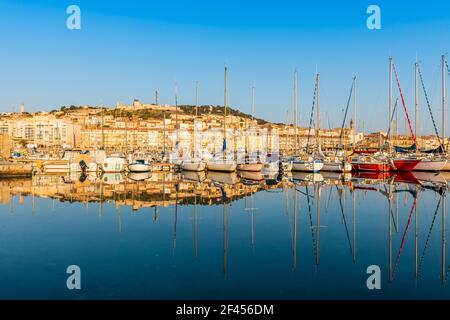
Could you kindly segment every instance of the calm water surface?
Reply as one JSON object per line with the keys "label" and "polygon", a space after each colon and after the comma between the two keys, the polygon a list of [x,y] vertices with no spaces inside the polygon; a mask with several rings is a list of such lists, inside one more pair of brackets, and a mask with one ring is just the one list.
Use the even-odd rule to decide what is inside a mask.
{"label": "calm water surface", "polygon": [[[0,298],[121,299],[236,299],[423,298],[449,299],[447,242],[449,226],[445,213],[447,178],[433,174],[403,177],[316,175],[295,174],[287,177],[244,176],[244,180],[233,174],[154,174],[150,176],[127,176],[117,175],[81,177],[38,176],[27,179],[0,180],[1,193],[0,220]],[[82,291],[66,289],[66,267],[74,264],[80,266]],[[377,264],[381,270],[381,290],[368,291],[366,268]]]}

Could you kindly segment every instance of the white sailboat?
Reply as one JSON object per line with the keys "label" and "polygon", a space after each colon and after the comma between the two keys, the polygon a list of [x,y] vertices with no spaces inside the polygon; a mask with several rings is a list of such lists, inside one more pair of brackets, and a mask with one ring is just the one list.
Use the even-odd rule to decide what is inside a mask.
{"label": "white sailboat", "polygon": [[[249,156],[248,153],[248,126],[246,126],[245,148],[246,153],[243,162],[238,164],[237,166],[237,170],[241,171],[245,171],[256,172],[261,171],[263,167],[263,163],[260,162],[258,158],[254,158]],[[256,88],[252,87],[252,122],[254,119],[255,95],[255,89]]]}
{"label": "white sailboat", "polygon": [[227,67],[225,67],[224,74],[224,109],[223,132],[223,149],[222,147],[223,154],[208,161],[206,165],[208,170],[212,171],[231,172],[236,171],[237,167],[236,161],[227,158],[226,149],[227,149],[226,140],[226,130],[227,108]]}
{"label": "white sailboat", "polygon": [[[426,171],[435,172],[439,171],[444,170],[448,162],[446,158],[440,155],[431,154],[423,155],[417,155],[416,153],[415,158],[422,160],[414,167],[414,171]],[[419,64],[416,60],[415,67],[415,136],[418,137],[418,119],[419,97],[418,83],[420,78],[422,86],[425,96],[428,107],[431,113],[431,109],[422,76],[419,66]],[[439,138],[439,134],[435,125],[434,127],[438,139],[441,145],[444,144],[445,134],[444,129],[443,131],[442,142]],[[445,62],[443,59],[442,63],[443,79],[443,83],[445,84],[445,73],[444,68]],[[444,100],[445,102],[445,85],[443,86]],[[445,127],[445,123],[443,121],[443,128]],[[445,116],[443,113],[443,119]],[[416,149],[420,146],[416,146]]]}
{"label": "white sailboat", "polygon": [[[323,160],[323,166],[322,171],[335,172],[352,172],[352,166],[350,162],[345,159],[343,152],[339,153],[336,149],[335,155],[325,155],[322,151],[319,144],[318,150],[320,158]],[[354,117],[356,114],[356,77],[354,77],[352,87],[348,101],[347,106],[347,111],[349,105],[351,95],[353,95],[354,109]],[[343,144],[342,139],[344,127],[346,119],[347,112],[346,111],[342,125],[341,129],[340,142],[341,147]],[[354,135],[354,141],[356,136]],[[355,140],[353,143],[355,144]]]}
{"label": "white sailboat", "polygon": [[181,163],[181,169],[185,171],[189,171],[200,172],[205,170],[206,168],[206,162],[204,162],[201,158],[197,156],[196,151],[197,142],[196,139],[196,128],[198,112],[198,81],[196,81],[196,100],[195,113],[193,133],[193,144],[192,153],[193,157],[191,159],[187,160],[183,160]]}
{"label": "white sailboat", "polygon": [[[294,158],[292,162],[292,171],[309,172],[317,172],[322,169],[324,164],[322,160],[313,158],[311,155],[305,155],[307,156]],[[297,146],[297,128],[298,124],[297,123],[297,71],[295,71],[294,84],[295,82],[294,89],[294,99],[295,121],[295,134],[296,148]],[[317,139],[318,141],[319,123],[319,74],[317,74],[316,79],[317,101],[317,115],[318,119],[317,128]]]}

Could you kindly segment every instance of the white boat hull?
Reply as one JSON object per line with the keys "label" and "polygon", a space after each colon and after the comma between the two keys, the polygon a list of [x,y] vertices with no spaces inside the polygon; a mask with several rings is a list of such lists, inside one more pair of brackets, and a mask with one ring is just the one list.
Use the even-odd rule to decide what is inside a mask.
{"label": "white boat hull", "polygon": [[128,166],[129,171],[132,172],[138,173],[143,172],[147,172],[151,171],[151,165],[149,164],[145,164],[133,163]]}
{"label": "white boat hull", "polygon": [[318,171],[322,170],[323,166],[324,166],[323,162],[315,161],[293,161],[292,171],[307,172],[318,172]]}
{"label": "white boat hull", "polygon": [[233,161],[212,161],[207,163],[207,168],[209,171],[228,172],[235,172],[237,168],[237,164]]}
{"label": "white boat hull", "polygon": [[189,171],[200,172],[205,170],[206,168],[206,163],[201,161],[197,162],[183,162],[181,165],[181,169],[185,171]]}
{"label": "white boat hull", "polygon": [[350,163],[341,161],[337,162],[330,162],[324,161],[322,170],[320,171],[335,172],[351,172],[352,170],[352,166]]}
{"label": "white boat hull", "polygon": [[444,169],[449,161],[443,160],[426,160],[426,159],[419,162],[414,169],[414,171],[439,171],[444,170]]}
{"label": "white boat hull", "polygon": [[243,163],[237,165],[237,170],[242,171],[246,171],[257,172],[262,170],[263,166],[263,164],[261,163]]}

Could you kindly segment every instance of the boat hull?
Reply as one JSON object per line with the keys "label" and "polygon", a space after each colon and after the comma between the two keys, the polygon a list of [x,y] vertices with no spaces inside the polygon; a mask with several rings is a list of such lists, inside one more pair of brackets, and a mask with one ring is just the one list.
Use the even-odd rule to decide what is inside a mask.
{"label": "boat hull", "polygon": [[414,171],[439,171],[443,170],[447,163],[447,161],[445,160],[423,160],[419,163],[418,163],[414,169]]}
{"label": "boat hull", "polygon": [[237,167],[236,163],[234,162],[208,162],[207,164],[207,168],[209,171],[226,172],[235,172]]}
{"label": "boat hull", "polygon": [[145,164],[133,163],[135,164],[130,164],[128,167],[129,171],[132,172],[136,173],[147,172],[151,171],[151,165],[149,164]]}
{"label": "boat hull", "polygon": [[207,163],[199,161],[201,162],[183,162],[181,165],[181,169],[185,171],[189,171],[200,172],[205,170],[206,168],[206,164]]}
{"label": "boat hull", "polygon": [[237,170],[241,171],[245,171],[256,172],[261,171],[263,167],[263,164],[261,163],[243,163],[237,165]]}
{"label": "boat hull", "polygon": [[444,166],[441,171],[450,171],[450,161],[447,161],[447,162]]}
{"label": "boat hull", "polygon": [[341,161],[337,162],[326,162],[325,160],[323,167],[321,171],[334,172],[351,172],[352,170],[352,166],[350,163]]}
{"label": "boat hull", "polygon": [[418,159],[395,159],[393,160],[394,166],[394,171],[410,171],[414,170],[417,165],[422,161]]}
{"label": "boat hull", "polygon": [[386,163],[368,163],[356,162],[352,162],[352,166],[353,170],[357,171],[370,172],[385,172],[392,171],[392,167]]}
{"label": "boat hull", "polygon": [[292,167],[292,171],[303,172],[319,172],[323,167],[323,162],[313,161],[302,161],[300,162],[293,162]]}

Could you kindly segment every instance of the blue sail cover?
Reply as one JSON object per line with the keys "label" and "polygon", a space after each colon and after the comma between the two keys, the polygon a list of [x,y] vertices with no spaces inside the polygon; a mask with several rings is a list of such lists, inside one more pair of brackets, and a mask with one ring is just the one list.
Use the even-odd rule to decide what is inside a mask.
{"label": "blue sail cover", "polygon": [[405,147],[403,147],[395,146],[395,151],[398,153],[408,153],[416,151],[417,148],[415,144],[411,145],[413,146]]}
{"label": "blue sail cover", "polygon": [[223,139],[223,150],[224,152],[227,148],[226,139]]}

